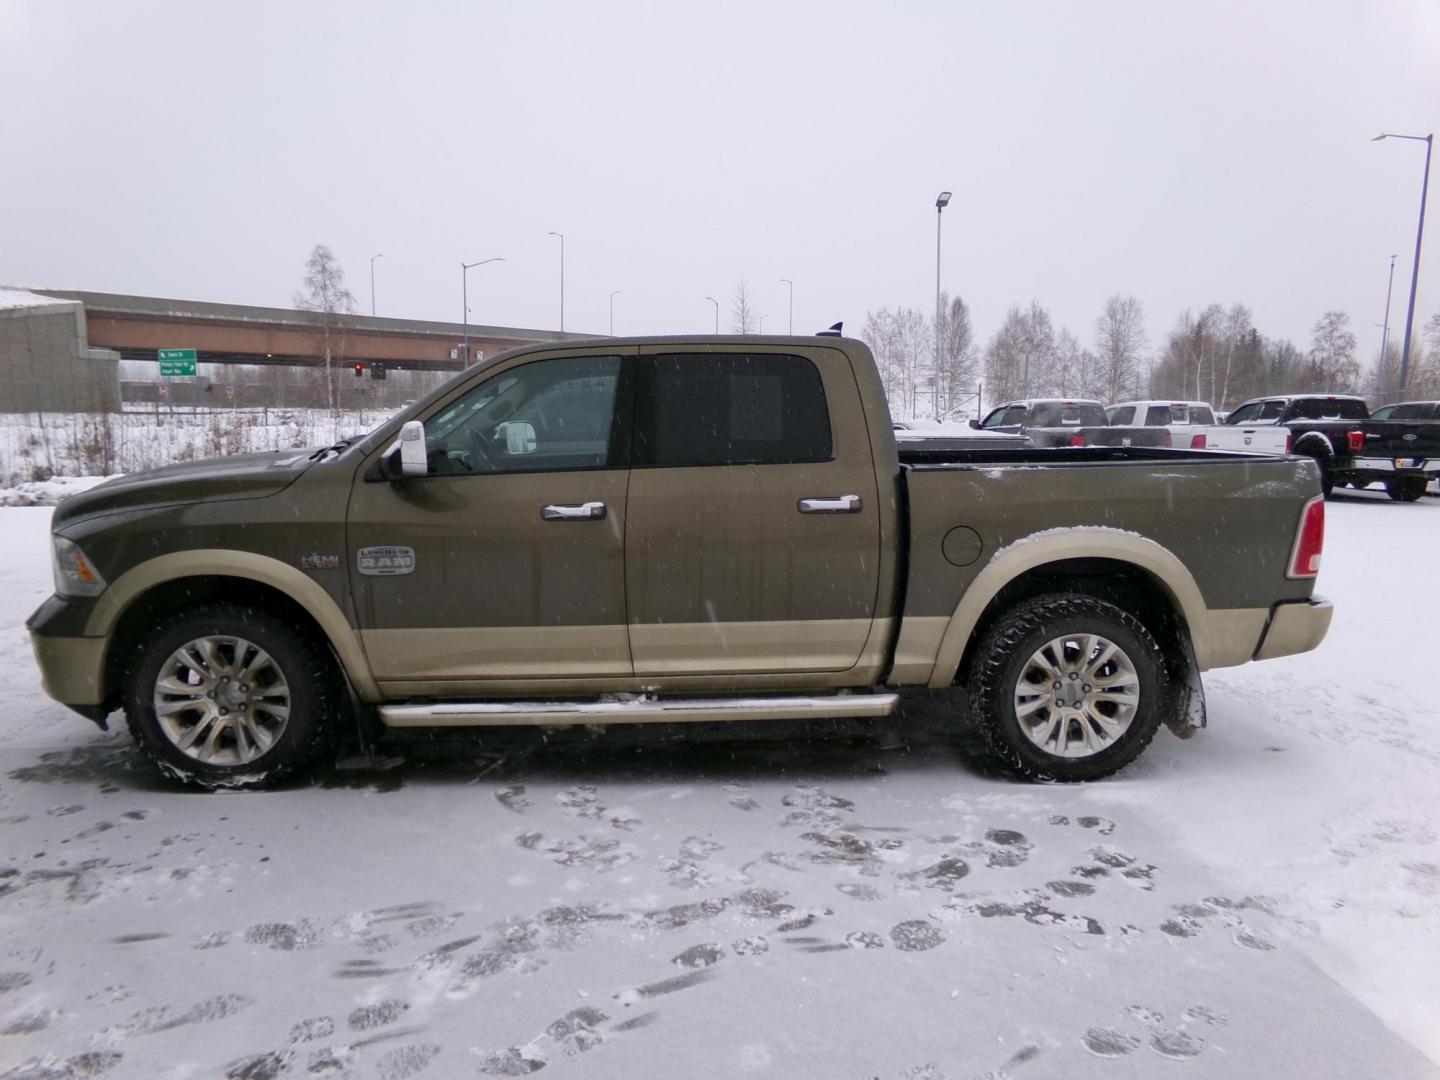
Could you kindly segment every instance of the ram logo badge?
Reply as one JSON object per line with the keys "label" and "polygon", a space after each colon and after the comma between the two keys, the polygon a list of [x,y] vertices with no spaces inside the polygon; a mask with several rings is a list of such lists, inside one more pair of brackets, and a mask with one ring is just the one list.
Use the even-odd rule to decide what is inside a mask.
{"label": "ram logo badge", "polygon": [[415,568],[415,554],[413,548],[406,546],[375,546],[358,549],[358,570],[364,576],[400,576],[412,573]]}

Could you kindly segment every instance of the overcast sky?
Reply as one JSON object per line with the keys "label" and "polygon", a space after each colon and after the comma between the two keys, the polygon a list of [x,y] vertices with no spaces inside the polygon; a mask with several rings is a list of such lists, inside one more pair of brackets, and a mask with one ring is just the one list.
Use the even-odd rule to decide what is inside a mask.
{"label": "overcast sky", "polygon": [[[786,277],[794,280],[794,329],[805,334],[840,319],[858,333],[868,308],[934,305],[936,192],[956,193],[944,216],[944,287],[966,297],[983,341],[1013,303],[1037,298],[1087,343],[1104,297],[1119,290],[1141,297],[1155,344],[1185,307],[1246,302],[1262,332],[1308,343],[1311,325],[1328,308],[1349,311],[1367,359],[1378,346],[1390,254],[1399,254],[1391,326],[1403,325],[1425,144],[1368,140],[1381,130],[1423,134],[1440,128],[1440,4],[1437,0],[1073,3],[330,3],[76,3],[0,0],[0,282],[288,306],[316,241],[335,249],[362,312],[370,309],[369,256],[381,315],[460,320],[460,260],[507,259],[471,272],[471,322],[554,329],[559,319],[559,243],[548,231],[566,233],[566,329],[605,333],[614,289],[616,333],[709,332],[717,296],[725,329],[736,281],[745,277],[769,332],[787,329]],[[1421,272],[1417,325],[1440,308],[1440,207],[1432,204],[1432,234]]]}

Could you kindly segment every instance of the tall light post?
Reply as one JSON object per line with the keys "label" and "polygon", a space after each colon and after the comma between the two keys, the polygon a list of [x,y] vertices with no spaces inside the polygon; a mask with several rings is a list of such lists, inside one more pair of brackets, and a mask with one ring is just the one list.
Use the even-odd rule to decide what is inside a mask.
{"label": "tall light post", "polygon": [[718,336],[719,312],[719,302],[712,297],[707,296],[705,299],[711,302],[715,307],[715,328],[714,332]]}
{"label": "tall light post", "polygon": [[793,282],[789,279],[780,279],[782,283],[787,283],[789,296],[788,301],[788,320],[787,333],[793,337]]}
{"label": "tall light post", "polygon": [[462,367],[469,367],[470,357],[468,331],[468,271],[475,267],[498,261],[505,261],[504,257],[493,257],[488,259],[470,263],[461,262],[462,270],[462,299],[464,334],[464,342],[462,350]]}
{"label": "tall light post", "polygon": [[938,420],[938,390],[941,356],[941,225],[943,218],[943,211],[952,197],[952,192],[942,191],[936,199],[937,219],[936,293],[935,308],[935,347],[932,371],[932,414],[932,418]]}
{"label": "tall light post", "polygon": [[1381,366],[1385,363],[1388,350],[1389,319],[1392,293],[1393,289],[1393,278],[1396,262],[1398,256],[1392,253],[1389,272],[1389,281],[1387,285],[1387,296],[1385,306],[1385,313],[1382,332]]}
{"label": "tall light post", "polygon": [[614,337],[614,297],[620,294],[621,290],[614,290],[609,295],[609,334]]}
{"label": "tall light post", "polygon": [[564,334],[565,322],[564,282],[565,278],[565,238],[563,233],[551,231],[547,235],[558,237],[560,242],[560,332]]}
{"label": "tall light post", "polygon": [[1390,133],[1381,133],[1371,141],[1380,141],[1390,137],[1426,143],[1426,152],[1410,291],[1400,371],[1397,390],[1397,399],[1403,399],[1408,378],[1414,314],[1417,290],[1431,154],[1433,146],[1433,133],[1422,136]]}
{"label": "tall light post", "polygon": [[766,316],[762,315],[758,315],[758,329],[757,331],[758,335],[763,336],[764,331],[763,326],[764,320]]}
{"label": "tall light post", "polygon": [[370,286],[372,305],[372,317],[376,314],[375,293],[375,279],[374,264],[376,259],[383,257],[383,253],[378,253],[370,257]]}

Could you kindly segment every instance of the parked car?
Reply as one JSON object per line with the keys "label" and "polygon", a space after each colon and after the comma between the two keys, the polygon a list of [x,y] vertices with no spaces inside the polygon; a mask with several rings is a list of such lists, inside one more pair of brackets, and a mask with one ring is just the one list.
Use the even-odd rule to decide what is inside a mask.
{"label": "parked car", "polygon": [[708,337],[553,342],[507,352],[464,372],[364,438],[326,448],[187,463],[112,480],[62,502],[52,517],[56,590],[27,623],[48,694],[101,725],[120,708],[140,748],[168,775],[204,788],[264,786],[306,767],[358,721],[397,729],[490,725],[597,726],[655,722],[887,716],[906,687],[959,688],[992,750],[1023,777],[1071,781],[1106,776],[1138,756],[1162,723],[1186,735],[1205,719],[1198,671],[1313,649],[1330,624],[1330,603],[1312,595],[1324,538],[1317,470],[1310,461],[1142,448],[1010,448],[946,452],[897,446],[872,353],[852,339]]}
{"label": "parked car", "polygon": [[1104,407],[1099,401],[1080,399],[1027,399],[1003,403],[993,408],[982,421],[971,421],[971,426],[984,431],[1025,435],[1036,447],[1085,446],[1122,446],[1169,447],[1173,443],[1167,429],[1130,426],[1113,426],[1108,423]]}
{"label": "parked car", "polygon": [[[1410,502],[1421,498],[1429,482],[1440,475],[1440,427],[1421,421],[1373,420],[1363,399],[1352,395],[1292,395],[1253,399],[1236,408],[1221,427],[1212,430],[1208,444],[1211,448],[1293,453],[1310,457],[1320,466],[1324,493],[1328,495],[1336,483],[1361,487],[1374,482],[1383,482],[1391,499]],[[1247,444],[1241,434],[1267,426],[1288,430],[1288,451]]]}
{"label": "parked car", "polygon": [[1205,435],[1208,428],[1217,424],[1213,410],[1208,403],[1191,401],[1162,400],[1126,401],[1106,409],[1107,420],[1113,426],[1130,426],[1163,427],[1171,432],[1172,445],[1200,449],[1206,446]]}

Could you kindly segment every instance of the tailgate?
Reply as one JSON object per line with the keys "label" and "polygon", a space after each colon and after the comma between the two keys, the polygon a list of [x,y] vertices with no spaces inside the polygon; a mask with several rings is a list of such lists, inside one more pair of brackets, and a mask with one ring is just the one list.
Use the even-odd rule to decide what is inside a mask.
{"label": "tailgate", "polygon": [[1365,448],[1363,453],[1367,456],[1419,458],[1440,458],[1440,423],[1433,422],[1391,421],[1367,421],[1361,427],[1365,435]]}
{"label": "tailgate", "polygon": [[1291,433],[1287,427],[1273,425],[1219,425],[1205,429],[1207,449],[1226,450],[1273,454],[1283,454],[1287,452]]}

